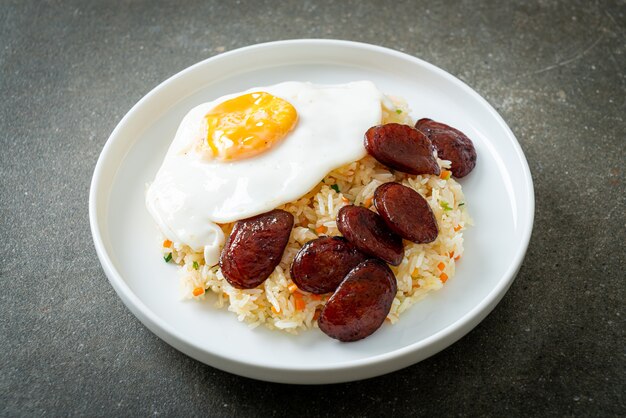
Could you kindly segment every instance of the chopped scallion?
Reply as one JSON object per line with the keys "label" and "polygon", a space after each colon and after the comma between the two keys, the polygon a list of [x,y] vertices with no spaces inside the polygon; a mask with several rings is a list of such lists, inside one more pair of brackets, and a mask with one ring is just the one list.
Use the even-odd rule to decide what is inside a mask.
{"label": "chopped scallion", "polygon": [[396,109],[396,113],[399,114],[403,113],[402,112],[402,110],[400,109]]}
{"label": "chopped scallion", "polygon": [[197,261],[193,261],[193,268],[196,270],[200,269],[199,268],[199,263]]}
{"label": "chopped scallion", "polygon": [[440,201],[440,206],[445,210],[443,211],[448,211],[452,210],[452,209],[447,202],[443,201]]}
{"label": "chopped scallion", "polygon": [[464,202],[460,202],[462,203],[459,203],[458,207],[459,205],[459,207],[465,205],[465,203]]}
{"label": "chopped scallion", "polygon": [[332,186],[331,184],[331,188],[334,190],[336,190],[334,191],[338,193],[340,192],[339,187],[337,184],[333,184]]}
{"label": "chopped scallion", "polygon": [[168,262],[172,259],[172,253],[168,253],[167,255],[163,257],[165,262],[167,263]]}

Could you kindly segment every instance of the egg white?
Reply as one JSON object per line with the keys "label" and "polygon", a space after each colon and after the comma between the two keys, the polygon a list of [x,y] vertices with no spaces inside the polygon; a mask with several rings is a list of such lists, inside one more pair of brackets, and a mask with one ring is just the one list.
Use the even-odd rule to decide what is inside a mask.
{"label": "egg white", "polygon": [[[286,82],[225,96],[193,108],[184,118],[157,174],[146,193],[146,206],[164,235],[171,241],[187,245],[195,251],[204,251],[206,264],[213,265],[218,262],[220,250],[224,243],[224,235],[217,223],[228,223],[266,212],[286,203],[296,200],[314,187],[332,170],[364,157],[366,153],[363,143],[363,135],[368,128],[381,122],[382,113],[381,102],[385,96],[368,80],[339,85],[318,85],[302,82]],[[288,101],[296,108],[299,118],[296,127],[280,142],[262,154],[238,161],[226,162],[212,159],[202,152],[201,144],[206,140],[206,127],[205,114],[223,101],[254,91],[264,91]]]}

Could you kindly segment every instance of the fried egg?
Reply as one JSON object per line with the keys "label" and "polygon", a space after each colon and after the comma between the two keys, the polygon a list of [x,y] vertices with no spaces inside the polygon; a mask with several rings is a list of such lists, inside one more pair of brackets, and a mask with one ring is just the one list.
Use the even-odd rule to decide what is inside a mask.
{"label": "fried egg", "polygon": [[368,80],[338,85],[318,85],[302,82],[286,82],[225,96],[193,108],[183,119],[160,167],[146,194],[146,207],[167,239],[188,246],[195,251],[204,251],[206,265],[216,265],[225,236],[218,224],[232,222],[260,214],[297,199],[312,189],[332,170],[365,157],[363,135],[368,128],[381,122],[383,94]]}

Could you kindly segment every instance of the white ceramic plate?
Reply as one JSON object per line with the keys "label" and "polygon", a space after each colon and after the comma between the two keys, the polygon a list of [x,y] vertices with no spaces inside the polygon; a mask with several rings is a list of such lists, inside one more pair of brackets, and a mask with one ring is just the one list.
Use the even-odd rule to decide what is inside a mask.
{"label": "white ceramic plate", "polygon": [[[448,346],[471,330],[494,308],[510,286],[521,264],[530,238],[534,212],[534,196],[531,176],[523,153],[515,137],[497,112],[471,88],[439,68],[406,54],[373,45],[331,40],[292,40],[250,46],[207,59],[177,74],[156,87],[132,108],[113,131],[101,154],[94,172],[90,194],[90,222],[96,250],[107,277],[126,306],[155,334],[182,352],[216,368],[252,378],[285,383],[327,383],[356,380],[387,373],[421,361]],[[232,313],[214,308],[212,303],[198,303],[179,300],[176,266],[164,263],[160,253],[158,234],[144,205],[145,184],[153,179],[181,119],[195,105],[225,94],[290,80],[331,84],[370,79],[384,92],[406,98],[416,118],[427,117],[455,126],[473,139],[478,155],[476,170],[461,181],[475,226],[466,232],[465,255],[458,265],[456,276],[449,280],[441,291],[432,294],[404,314],[396,325],[385,325],[372,336],[355,343],[340,343],[315,330],[293,336],[259,327],[251,330]]]}

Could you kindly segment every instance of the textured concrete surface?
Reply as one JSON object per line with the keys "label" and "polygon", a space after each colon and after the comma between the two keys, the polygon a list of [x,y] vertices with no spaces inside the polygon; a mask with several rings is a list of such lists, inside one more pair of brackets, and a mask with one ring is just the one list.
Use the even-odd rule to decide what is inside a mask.
{"label": "textured concrete surface", "polygon": [[[397,415],[460,416],[491,415],[626,416],[624,304],[626,220],[625,212],[626,8],[624,1],[411,2],[397,1],[312,2],[124,1],[5,1],[0,1],[0,321],[0,415],[48,415],[393,416]],[[165,78],[206,57],[258,42],[301,37],[341,38],[385,45],[422,58],[460,77],[493,104],[515,132],[529,161],[536,188],[536,223],[527,257],[513,287],[490,316],[462,340],[426,361],[390,375],[355,383],[316,387],[301,387],[263,383],[227,374],[186,357],[154,336],[123,305],[107,281],[97,259],[88,226],[88,191],[95,162],[111,130],[136,101]]]}

